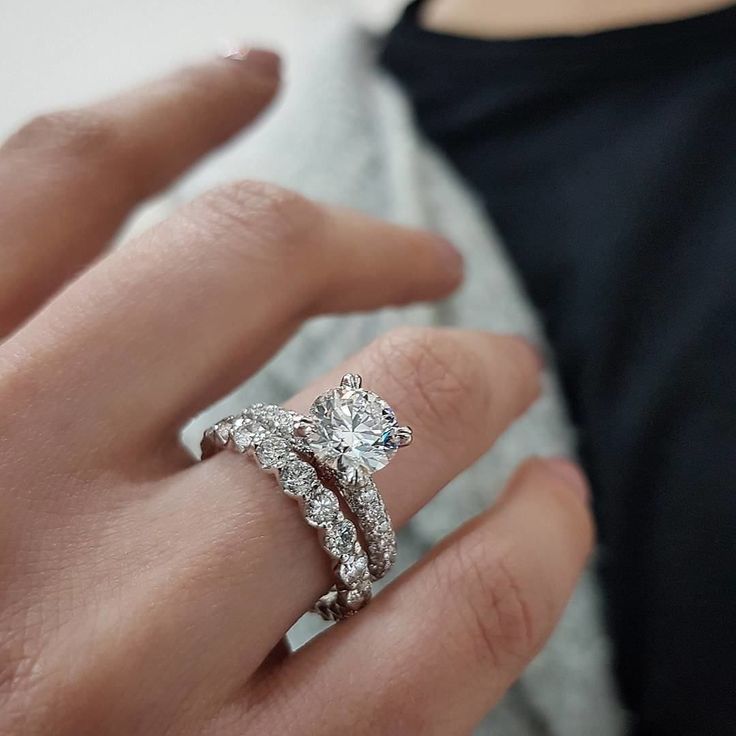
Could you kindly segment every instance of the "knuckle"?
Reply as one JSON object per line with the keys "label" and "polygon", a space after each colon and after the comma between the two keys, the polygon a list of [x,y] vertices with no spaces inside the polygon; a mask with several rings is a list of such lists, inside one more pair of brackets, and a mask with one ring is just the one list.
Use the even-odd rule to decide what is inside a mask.
{"label": "knuckle", "polygon": [[[208,223],[225,231],[238,231],[242,243],[242,233],[246,232],[249,242],[266,246],[263,250],[278,252],[280,258],[287,250],[289,255],[297,255],[304,251],[304,247],[317,239],[322,217],[322,208],[296,192],[267,183],[252,181],[240,181],[216,188],[204,195],[200,202]],[[270,246],[278,246],[275,250]]]}
{"label": "knuckle", "polygon": [[7,145],[12,148],[39,149],[67,157],[93,159],[108,155],[119,147],[119,132],[114,122],[107,116],[89,108],[83,109],[58,111],[39,115],[26,124],[12,136]]}
{"label": "knuckle", "polygon": [[461,420],[472,430],[486,412],[486,406],[489,400],[487,387],[488,382],[479,358],[474,352],[467,350],[452,330],[422,327],[404,327],[393,330],[380,338],[376,344],[375,356],[381,371],[387,374],[397,390],[405,395],[405,399],[417,421],[429,424],[442,420],[443,425],[453,419]]}
{"label": "knuckle", "polygon": [[512,553],[498,544],[491,546],[486,540],[471,536],[459,540],[447,549],[447,554],[437,560],[439,582],[457,603],[462,621],[464,635],[469,637],[469,648],[484,662],[496,666],[509,663],[522,663],[528,660],[536,650],[544,626],[543,615],[514,566]]}

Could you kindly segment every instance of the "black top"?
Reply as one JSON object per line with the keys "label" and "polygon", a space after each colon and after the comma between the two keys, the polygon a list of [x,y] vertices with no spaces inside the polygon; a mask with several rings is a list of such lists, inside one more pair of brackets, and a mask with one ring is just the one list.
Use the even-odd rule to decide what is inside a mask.
{"label": "black top", "polygon": [[617,675],[626,703],[637,714],[636,734],[706,736],[736,733],[736,7],[689,19],[584,36],[491,41],[444,35],[419,28],[415,2],[388,37],[382,61],[406,88],[420,127],[480,194],[542,315],[580,435],[580,450],[592,479],[602,547],[600,568],[607,598],[608,619],[615,646]]}

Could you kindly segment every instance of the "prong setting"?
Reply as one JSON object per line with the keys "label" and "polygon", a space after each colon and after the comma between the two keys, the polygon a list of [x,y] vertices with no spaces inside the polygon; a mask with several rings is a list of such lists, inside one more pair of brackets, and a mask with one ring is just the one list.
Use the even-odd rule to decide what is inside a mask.
{"label": "prong setting", "polygon": [[342,378],[340,384],[343,387],[355,389],[360,389],[362,386],[362,377],[358,374],[346,373]]}
{"label": "prong setting", "polygon": [[394,433],[394,440],[398,447],[407,447],[413,442],[413,432],[410,426],[405,425],[397,427]]}
{"label": "prong setting", "polygon": [[300,438],[306,437],[313,427],[313,421],[308,417],[302,415],[295,418],[293,431],[294,435]]}
{"label": "prong setting", "polygon": [[394,411],[388,403],[375,393],[362,387],[361,375],[347,372],[338,387],[327,391],[316,398],[311,406],[306,420],[296,420],[295,435],[302,441],[307,452],[313,455],[318,464],[330,469],[346,485],[353,488],[365,486],[372,475],[387,465],[399,448],[408,445],[412,439],[412,430],[407,426],[399,425]]}

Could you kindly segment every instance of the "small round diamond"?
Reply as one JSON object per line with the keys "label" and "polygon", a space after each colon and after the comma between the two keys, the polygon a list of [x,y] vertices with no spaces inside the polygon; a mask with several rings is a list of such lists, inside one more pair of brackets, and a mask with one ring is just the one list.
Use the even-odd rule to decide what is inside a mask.
{"label": "small round diamond", "polygon": [[280,407],[272,405],[267,405],[262,411],[262,420],[265,425],[272,429],[275,428],[278,418],[281,413]]}
{"label": "small round diamond", "polygon": [[340,578],[347,586],[351,586],[359,580],[366,578],[368,572],[367,559],[364,557],[353,557],[347,559],[341,563],[338,570],[338,574]]}
{"label": "small round diamond", "polygon": [[244,428],[242,427],[232,430],[231,435],[234,445],[239,451],[243,452],[253,444],[254,436],[253,434]]}
{"label": "small round diamond", "polygon": [[357,500],[360,505],[367,508],[375,506],[381,502],[380,496],[375,489],[371,488],[364,491],[358,496]]}
{"label": "small round diamond", "polygon": [[286,460],[289,453],[289,445],[285,439],[278,437],[266,437],[256,449],[256,455],[260,463],[263,468],[276,468],[282,466]]}
{"label": "small round diamond", "polygon": [[235,448],[240,452],[244,452],[258,442],[263,436],[263,431],[259,424],[250,416],[241,415],[233,421],[230,433]]}
{"label": "small round diamond", "polygon": [[279,412],[275,419],[274,424],[275,428],[279,431],[286,434],[291,435],[294,425],[294,418],[292,413],[290,412],[279,409]]}
{"label": "small round diamond", "polygon": [[307,439],[317,461],[343,474],[350,483],[355,483],[363,477],[384,467],[399,448],[394,436],[398,426],[394,413],[385,401],[372,392],[347,386],[341,386],[318,396],[310,410],[310,422]]}
{"label": "small round diamond", "polygon": [[355,528],[351,522],[344,519],[329,529],[326,538],[326,543],[331,552],[336,556],[342,557],[352,552],[354,548],[357,537]]}
{"label": "small round diamond", "polygon": [[280,477],[282,485],[285,491],[293,495],[302,496],[306,496],[310,494],[317,484],[318,480],[317,474],[314,468],[308,463],[299,459],[293,459],[286,463],[280,472]]}
{"label": "small round diamond", "polygon": [[325,527],[329,526],[337,520],[339,512],[339,504],[333,493],[322,493],[306,501],[304,508],[305,515],[309,521],[319,526]]}

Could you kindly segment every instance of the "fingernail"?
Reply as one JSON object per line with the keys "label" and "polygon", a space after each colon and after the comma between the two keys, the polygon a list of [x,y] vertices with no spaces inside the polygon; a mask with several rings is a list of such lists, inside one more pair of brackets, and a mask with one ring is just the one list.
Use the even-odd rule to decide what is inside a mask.
{"label": "fingernail", "polygon": [[565,482],[571,490],[575,492],[584,503],[589,503],[590,497],[589,483],[583,471],[577,464],[566,458],[562,457],[545,458],[544,461],[550,470]]}
{"label": "fingernail", "polygon": [[222,55],[226,59],[238,62],[242,64],[259,75],[275,78],[280,76],[280,72],[281,60],[278,54],[268,49],[256,48],[245,46],[229,46]]}
{"label": "fingernail", "polygon": [[437,237],[436,242],[441,261],[444,265],[447,272],[459,279],[462,277],[464,270],[464,259],[460,252],[450,241],[443,237]]}

